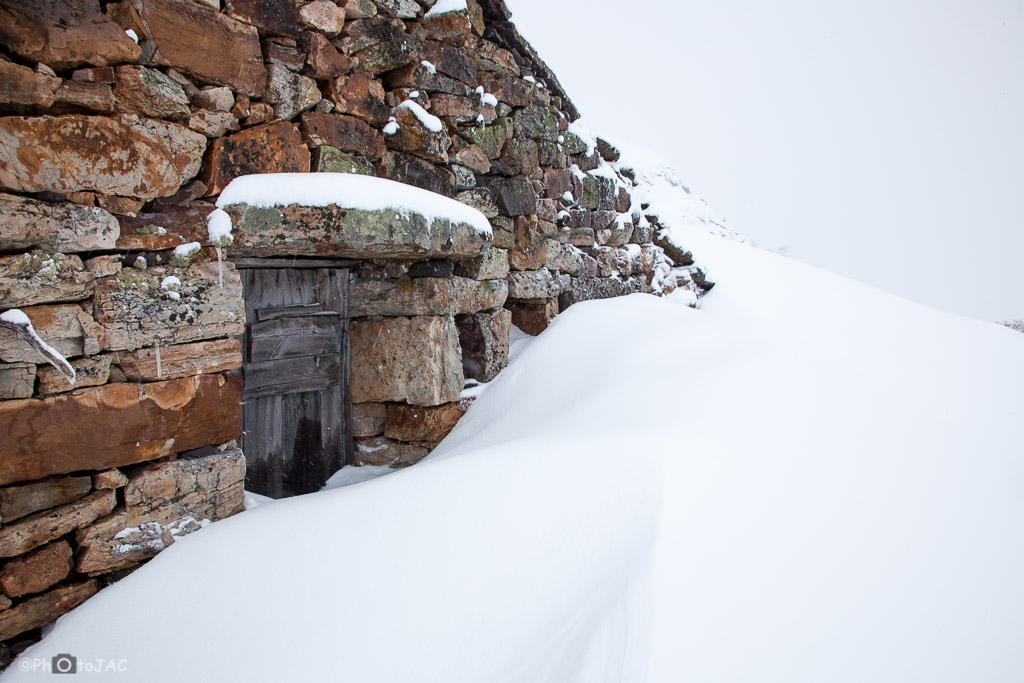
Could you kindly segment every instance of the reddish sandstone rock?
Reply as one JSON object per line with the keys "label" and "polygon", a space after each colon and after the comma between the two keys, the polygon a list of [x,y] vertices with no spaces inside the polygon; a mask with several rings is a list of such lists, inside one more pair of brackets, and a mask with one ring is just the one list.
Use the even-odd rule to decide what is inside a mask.
{"label": "reddish sandstone rock", "polygon": [[365,72],[358,71],[332,80],[328,85],[327,96],[337,107],[336,112],[340,114],[347,114],[364,119],[371,125],[377,127],[385,125],[390,115],[390,110],[385,103],[385,91],[378,81]]}
{"label": "reddish sandstone rock", "polygon": [[38,394],[43,395],[48,395],[60,393],[82,388],[102,385],[107,383],[110,375],[111,355],[102,355],[70,361],[77,375],[73,384],[69,384],[65,376],[50,365],[40,367],[38,373],[39,383]]}
{"label": "reddish sandstone rock", "polygon": [[62,0],[58,2],[44,2],[5,0],[0,11],[0,40],[6,47],[26,60],[44,63],[55,69],[63,69],[84,64],[100,66],[137,61],[141,53],[139,46],[126,35],[124,30],[101,12],[99,0]]}
{"label": "reddish sandstone rock", "polygon": [[439,442],[451,431],[467,410],[472,401],[465,400],[434,407],[425,407],[396,404],[388,406],[386,417],[385,436],[399,441],[410,442]]}
{"label": "reddish sandstone rock", "polygon": [[83,497],[91,491],[91,480],[87,475],[77,477],[61,477],[0,489],[0,516],[5,524],[39,511],[67,504]]}
{"label": "reddish sandstone rock", "polygon": [[340,76],[348,72],[348,57],[339,52],[324,36],[319,33],[308,31],[301,34],[300,45],[306,54],[307,72],[315,78],[326,78]]}
{"label": "reddish sandstone rock", "polygon": [[181,85],[158,70],[136,66],[120,66],[116,71],[114,92],[118,110],[149,117],[179,120],[186,118],[190,114],[189,99]]}
{"label": "reddish sandstone rock", "polygon": [[301,116],[302,134],[310,146],[315,147],[327,145],[343,151],[357,154],[372,160],[381,159],[385,150],[383,135],[359,118],[337,114],[326,114],[315,112],[307,112]]}
{"label": "reddish sandstone rock", "polygon": [[128,483],[128,479],[118,468],[113,468],[92,475],[92,485],[95,490],[106,490],[119,488],[124,486]]}
{"label": "reddish sandstone rock", "polygon": [[18,364],[0,364],[0,400],[5,400],[25,398],[30,398],[34,392],[36,373],[36,366],[32,364]]}
{"label": "reddish sandstone rock", "polygon": [[203,169],[201,180],[207,185],[207,195],[219,194],[230,181],[238,176],[257,173],[310,172],[310,154],[295,126],[285,122],[269,124],[255,126],[229,136],[216,139],[211,143]]}
{"label": "reddish sandstone rock", "polygon": [[354,463],[358,466],[388,466],[394,468],[400,468],[412,465],[423,459],[430,452],[427,448],[422,446],[398,442],[381,436],[364,439],[355,439]]}
{"label": "reddish sandstone rock", "polygon": [[189,0],[144,0],[142,14],[150,29],[164,63],[172,65],[204,81],[222,85],[228,85],[251,96],[260,97],[265,92],[267,76],[256,28]]}
{"label": "reddish sandstone rock", "polygon": [[224,0],[224,11],[235,18],[252,25],[269,33],[293,37],[299,35],[299,14],[296,8],[297,3],[292,0]]}
{"label": "reddish sandstone rock", "polygon": [[100,589],[99,580],[93,579],[83,582],[61,586],[46,593],[29,599],[9,609],[0,612],[0,640],[6,640],[26,631],[45,625],[74,608]]}
{"label": "reddish sandstone rock", "polygon": [[229,441],[239,435],[242,379],[236,372],[223,375],[204,375],[142,385],[110,384],[44,399],[32,399],[0,403],[0,430],[8,435],[4,445],[4,457],[0,463],[0,484],[36,479],[62,472],[102,469],[156,459],[175,453]]}
{"label": "reddish sandstone rock", "polygon": [[528,334],[536,336],[545,330],[558,313],[558,298],[552,298],[539,303],[510,301],[504,306],[511,311],[512,319],[512,324]]}
{"label": "reddish sandstone rock", "polygon": [[60,86],[61,79],[38,73],[28,68],[10,62],[0,61],[0,105],[20,105],[24,106],[46,108],[53,104],[57,90]]}
{"label": "reddish sandstone rock", "polygon": [[350,53],[358,68],[373,74],[389,71],[408,64],[416,60],[418,47],[405,31],[403,23],[397,19],[388,19],[379,16],[347,22],[343,34],[342,46]]}
{"label": "reddish sandstone rock", "polygon": [[[140,213],[133,217],[121,216],[117,218],[120,230],[116,243],[117,250],[144,251],[158,251],[171,249],[188,242],[203,242],[208,238],[207,223],[208,216],[215,208],[213,204],[201,201],[194,201],[185,203],[169,205],[156,204],[150,212]],[[199,185],[204,193],[205,185]]]}
{"label": "reddish sandstone rock", "polygon": [[206,144],[206,138],[177,124],[131,116],[112,118],[76,115],[54,117],[0,117],[0,186],[19,192],[38,192],[46,190],[66,193],[82,190],[147,200],[175,193],[182,184],[198,172]]}
{"label": "reddish sandstone rock", "polygon": [[67,577],[72,567],[72,549],[66,541],[59,541],[44,546],[28,554],[11,560],[5,564],[0,572],[0,587],[6,595],[14,598],[43,591]]}
{"label": "reddish sandstone rock", "polygon": [[447,151],[451,144],[450,137],[439,120],[432,119],[438,125],[436,129],[430,127],[413,109],[414,102],[394,108],[392,113],[398,125],[394,132],[385,136],[386,143],[391,148],[416,155],[436,163],[448,163]]}

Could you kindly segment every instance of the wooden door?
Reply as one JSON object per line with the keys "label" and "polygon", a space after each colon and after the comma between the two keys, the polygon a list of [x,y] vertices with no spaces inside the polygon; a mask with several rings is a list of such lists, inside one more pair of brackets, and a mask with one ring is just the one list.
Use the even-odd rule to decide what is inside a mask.
{"label": "wooden door", "polygon": [[240,268],[246,306],[246,332],[243,346],[245,383],[242,414],[243,427],[241,445],[247,463],[246,490],[276,498],[319,490],[329,476],[350,461],[348,422],[348,353],[347,298],[348,271],[341,268]]}

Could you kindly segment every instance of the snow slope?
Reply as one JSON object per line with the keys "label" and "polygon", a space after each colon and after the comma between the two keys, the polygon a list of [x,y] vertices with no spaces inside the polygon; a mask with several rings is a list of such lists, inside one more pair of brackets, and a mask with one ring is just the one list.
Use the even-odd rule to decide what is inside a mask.
{"label": "snow slope", "polygon": [[11,667],[5,681],[36,680],[20,663],[68,652],[80,660],[127,657],[125,681],[235,680],[250,681],[641,682],[1018,682],[1024,679],[1024,448],[1024,334],[939,312],[709,232],[700,223],[662,213],[676,240],[699,256],[718,284],[696,309],[645,295],[575,305],[526,348],[484,392],[448,439],[425,462],[387,477],[264,505],[184,538],[145,566],[59,621],[49,636]]}

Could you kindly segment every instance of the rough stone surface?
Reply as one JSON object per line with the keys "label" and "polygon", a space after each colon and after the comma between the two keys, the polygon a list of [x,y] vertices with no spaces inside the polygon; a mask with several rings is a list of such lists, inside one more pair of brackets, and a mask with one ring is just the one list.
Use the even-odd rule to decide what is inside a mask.
{"label": "rough stone surface", "polygon": [[[68,359],[86,353],[91,354],[100,352],[103,332],[99,325],[77,305],[69,305],[55,305],[35,306],[22,309],[32,323],[34,328],[43,340]],[[43,359],[13,331],[5,328],[0,328],[0,360],[10,363],[42,363]]]}
{"label": "rough stone surface", "polygon": [[61,79],[35,72],[31,69],[10,62],[0,61],[0,104],[7,105],[47,108],[53,104],[57,91],[61,84]]}
{"label": "rough stone surface", "polygon": [[43,591],[67,577],[72,567],[72,548],[66,541],[59,541],[44,546],[28,554],[11,560],[5,564],[0,572],[0,587],[7,596],[14,598]]}
{"label": "rough stone surface", "polygon": [[404,442],[440,442],[454,427],[468,409],[471,401],[463,400],[434,407],[425,407],[396,404],[388,406],[386,416],[385,437]]}
{"label": "rough stone surface", "polygon": [[70,391],[74,389],[103,385],[108,381],[110,373],[111,357],[107,355],[91,357],[69,361],[77,374],[74,384],[69,384],[63,374],[51,366],[40,367],[38,371],[39,384],[38,393],[42,395],[48,395]]}
{"label": "rough stone surface", "polygon": [[510,301],[505,306],[511,311],[512,323],[522,331],[535,336],[544,331],[559,312],[559,305],[557,297],[537,302]]}
{"label": "rough stone surface", "polygon": [[76,255],[57,254],[50,256],[42,252],[34,252],[15,256],[0,257],[0,308],[18,308],[47,302],[77,301],[87,298],[93,292],[95,276],[84,269],[81,259]]}
{"label": "rough stone surface", "polygon": [[0,186],[20,192],[58,191],[64,193],[83,190],[147,200],[175,193],[182,184],[198,173],[206,143],[206,138],[175,123],[125,116],[117,119],[91,116],[70,115],[55,117],[0,117]]}
{"label": "rough stone surface", "polygon": [[118,110],[143,116],[176,120],[184,119],[190,114],[189,99],[181,85],[158,70],[136,66],[121,66],[116,69],[114,93]]}
{"label": "rough stone surface", "polygon": [[429,453],[429,449],[423,446],[397,442],[382,436],[363,439],[356,439],[355,444],[354,463],[358,466],[389,466],[395,468],[400,468],[410,466],[420,461]]}
{"label": "rough stone surface", "polygon": [[129,382],[150,382],[174,379],[201,374],[209,374],[238,369],[242,367],[241,345],[238,339],[221,339],[217,340],[160,347],[160,372],[158,372],[156,358],[156,348],[146,348],[131,352],[122,352],[115,354],[116,363]]}
{"label": "rough stone surface", "polygon": [[72,503],[34,514],[9,525],[5,524],[0,530],[0,557],[10,557],[21,555],[89,523],[102,516],[110,513],[116,503],[115,491],[98,491]]}
{"label": "rough stone surface", "polygon": [[230,181],[238,176],[259,173],[309,172],[310,155],[296,127],[286,121],[252,127],[232,135],[214,140],[210,146],[201,179],[207,186],[207,195],[219,194]]}
{"label": "rough stone surface", "polygon": [[469,142],[478,146],[487,158],[493,160],[500,157],[507,141],[511,134],[511,126],[506,119],[499,118],[493,125],[481,127],[476,126],[460,129],[458,133]]}
{"label": "rough stone surface", "polygon": [[299,43],[306,54],[307,72],[315,78],[326,78],[340,76],[346,73],[349,67],[348,57],[339,52],[323,35],[313,32],[304,32]]}
{"label": "rough stone surface", "polygon": [[507,279],[509,283],[509,299],[545,299],[556,296],[569,289],[571,279],[568,275],[560,274],[553,274],[546,268],[534,271],[511,272]]}
{"label": "rough stone surface", "polygon": [[406,19],[416,18],[421,9],[415,0],[375,0],[380,12],[385,16]]}
{"label": "rough stone surface", "polygon": [[371,126],[380,127],[386,123],[390,114],[390,109],[385,102],[385,92],[380,82],[365,72],[354,72],[345,76],[331,79],[326,96],[337,106],[337,112],[365,119]]}
{"label": "rough stone surface", "polygon": [[235,104],[235,97],[230,88],[226,86],[209,86],[202,89],[191,98],[192,105],[198,108],[221,112],[230,112]]}
{"label": "rough stone surface", "polygon": [[[491,199],[490,191],[485,188],[475,188],[473,189],[460,192],[455,196],[456,200],[476,209],[489,218],[493,218],[498,216],[499,212],[497,207]],[[457,166],[454,168],[461,168]]]}
{"label": "rough stone surface", "polygon": [[477,144],[470,144],[458,150],[455,154],[455,160],[459,163],[467,167],[475,173],[480,174],[488,173],[490,169],[490,161],[482,149]]}
{"label": "rough stone surface", "polygon": [[48,623],[69,611],[97,592],[100,588],[99,580],[93,579],[88,581],[60,586],[46,593],[29,599],[9,609],[0,612],[0,641],[5,640]]}
{"label": "rough stone surface", "polygon": [[265,96],[266,101],[272,105],[276,118],[286,121],[293,118],[300,113],[313,107],[323,98],[314,79],[297,74],[278,64],[271,64],[267,66],[268,76],[267,88]]}
{"label": "rough stone surface", "polygon": [[359,403],[351,405],[350,430],[353,438],[362,438],[380,435],[384,432],[387,405],[382,403]]}
{"label": "rough stone surface", "polygon": [[544,266],[548,260],[548,242],[541,224],[536,217],[532,216],[518,216],[515,221],[515,246],[509,253],[509,262],[512,267],[518,270],[535,270]]}
{"label": "rough stone surface", "polygon": [[509,274],[509,266],[508,251],[504,249],[493,248],[488,250],[478,259],[467,263],[459,264],[456,270],[458,275],[476,280],[504,279]]}
{"label": "rough stone surface", "polygon": [[311,147],[330,146],[342,151],[357,154],[372,160],[380,159],[384,155],[385,149],[384,136],[362,120],[351,116],[336,114],[326,114],[315,112],[306,112],[301,118],[303,137]]}
{"label": "rough stone surface", "polygon": [[376,170],[373,164],[363,156],[344,152],[332,146],[324,145],[313,149],[311,165],[314,172],[351,173],[372,176],[376,176]]}
{"label": "rough stone surface", "polygon": [[476,231],[469,225],[438,218],[428,225],[427,220],[418,214],[401,215],[393,211],[371,212],[356,210],[339,211],[335,208],[292,206],[266,209],[235,205],[224,208],[233,219],[235,234],[232,252],[239,255],[268,256],[283,254],[336,256],[360,258],[474,257],[490,246],[488,236]]}
{"label": "rough stone surface", "polygon": [[15,364],[0,364],[0,400],[27,398],[31,397],[34,392],[36,373],[36,365],[19,363]]}
{"label": "rough stone surface", "polygon": [[[295,38],[300,32],[299,17],[294,0],[224,0],[224,10],[232,16],[265,32]],[[203,0],[208,4],[214,3],[219,6],[220,0]]]}
{"label": "rough stone surface", "polygon": [[[232,264],[226,262],[219,270],[216,262],[199,262],[184,268],[150,268],[146,270],[126,269],[117,277],[101,279],[97,285],[94,303],[94,317],[106,334],[105,348],[109,350],[130,350],[156,345],[170,345],[242,334],[244,327],[244,304],[240,277]],[[173,298],[160,287],[163,278],[172,274],[180,278],[182,284],[177,288],[178,298]],[[218,284],[222,277],[223,287]]]}
{"label": "rough stone surface", "polygon": [[75,567],[78,572],[93,574],[114,571],[133,565],[156,554],[175,541],[175,537],[198,530],[204,523],[218,521],[243,510],[245,461],[241,451],[234,449],[199,458],[180,459],[165,463],[145,465],[132,475],[124,490],[124,507],[75,535],[80,548]]}
{"label": "rough stone surface", "polygon": [[478,281],[460,277],[442,278],[423,277],[403,280],[381,279],[358,279],[349,286],[349,315],[353,317],[384,316],[409,316],[463,314],[501,306],[507,297],[508,289],[505,280],[490,280]]}
{"label": "rough stone surface", "polygon": [[[172,249],[187,242],[201,242],[207,239],[207,218],[214,208],[212,204],[200,201],[190,201],[185,203],[169,205],[156,204],[150,212],[139,213],[136,217],[119,217],[120,233],[115,246],[118,250],[135,251],[156,251]],[[205,192],[205,185],[196,181],[199,186],[196,190],[201,194]]]}
{"label": "rough stone surface", "polygon": [[398,107],[391,112],[398,125],[396,132],[385,136],[385,141],[389,147],[425,158],[436,163],[448,163],[448,150],[451,145],[450,137],[444,128],[439,131],[432,131],[420,120],[412,110],[406,107]]}
{"label": "rough stone surface", "polygon": [[562,244],[555,240],[547,239],[547,257],[544,264],[550,271],[565,273],[574,276],[582,276],[585,270],[583,255],[578,248],[568,244]]}
{"label": "rough stone surface", "polygon": [[240,127],[234,115],[228,112],[218,112],[201,110],[194,113],[188,118],[187,125],[190,129],[209,138],[218,138],[230,132],[239,130]]}
{"label": "rough stone surface", "polygon": [[97,0],[64,0],[60,2],[4,2],[0,18],[0,35],[5,46],[14,53],[29,61],[43,63],[54,69],[64,69],[84,64],[100,66],[137,61],[141,53],[140,49],[119,26],[102,13]]}
{"label": "rough stone surface", "polygon": [[385,155],[378,167],[378,174],[393,180],[425,189],[440,194],[451,197],[455,195],[455,178],[453,173],[447,169],[436,166],[425,160],[415,156],[398,152],[392,152]]}
{"label": "rough stone surface", "polygon": [[389,71],[413,62],[417,53],[417,48],[414,42],[404,29],[403,22],[378,16],[348,22],[344,30],[342,44],[343,48],[349,52],[358,68],[373,74]]}
{"label": "rough stone surface", "polygon": [[645,287],[645,277],[641,275],[626,279],[614,277],[593,277],[573,278],[568,294],[569,296],[568,303],[570,304],[588,300],[609,298],[643,292]]}
{"label": "rough stone surface", "polygon": [[454,322],[438,317],[422,317],[353,320],[350,327],[351,347],[351,394],[353,403],[394,401],[426,406],[437,405],[457,400],[464,383],[458,335]]}
{"label": "rough stone surface", "polygon": [[25,250],[35,248],[65,253],[113,249],[120,232],[117,220],[112,215],[100,208],[79,206],[72,204],[49,203],[9,194],[0,194],[0,251]]}
{"label": "rough stone surface", "polygon": [[204,375],[148,384],[109,384],[43,399],[0,402],[0,429],[8,436],[3,460],[0,464],[0,484],[37,479],[64,472],[103,469],[156,459],[208,445],[224,443],[239,436],[242,378],[237,372],[223,375]]}
{"label": "rough stone surface", "polygon": [[464,376],[483,382],[490,382],[508,364],[509,336],[513,317],[509,310],[503,308],[498,310],[480,312],[472,315],[458,316],[456,320],[459,331],[462,353]]}
{"label": "rough stone surface", "polygon": [[92,485],[95,490],[105,490],[116,489],[124,486],[128,483],[128,479],[126,475],[116,468],[112,468],[92,475]]}
{"label": "rough stone surface", "polygon": [[299,8],[299,22],[305,27],[315,29],[329,35],[334,35],[340,32],[344,26],[345,18],[345,10],[329,0],[315,0]]}
{"label": "rough stone surface", "polygon": [[511,178],[495,177],[483,177],[478,179],[481,184],[489,189],[494,201],[502,215],[510,217],[533,214],[536,210],[536,195],[528,180],[521,176]]}
{"label": "rough stone surface", "polygon": [[144,0],[142,15],[150,28],[160,54],[164,61],[206,82],[230,86],[250,96],[260,97],[265,93],[267,77],[256,28],[233,19],[226,15],[186,0]]}
{"label": "rough stone surface", "polygon": [[107,84],[70,81],[65,80],[61,85],[56,94],[56,100],[61,105],[69,105],[74,108],[83,108],[92,112],[107,113],[114,111],[115,107],[115,99],[111,87]]}
{"label": "rough stone surface", "polygon": [[7,524],[33,513],[67,504],[85,496],[91,491],[91,479],[87,475],[77,477],[59,477],[32,483],[7,487],[0,490],[0,519]]}

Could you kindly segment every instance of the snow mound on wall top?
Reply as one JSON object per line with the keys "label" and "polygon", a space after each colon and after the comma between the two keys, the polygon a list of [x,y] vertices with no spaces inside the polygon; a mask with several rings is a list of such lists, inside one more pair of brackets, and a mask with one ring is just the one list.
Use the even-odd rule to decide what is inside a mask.
{"label": "snow mound on wall top", "polygon": [[216,203],[218,208],[239,204],[266,208],[293,205],[319,207],[337,204],[338,208],[369,211],[392,210],[403,214],[414,213],[424,216],[430,222],[439,219],[468,224],[480,233],[491,234],[492,230],[487,218],[479,211],[453,199],[419,188],[387,179],[355,174],[318,172],[314,173],[273,173],[242,176],[232,180],[220,195]]}

